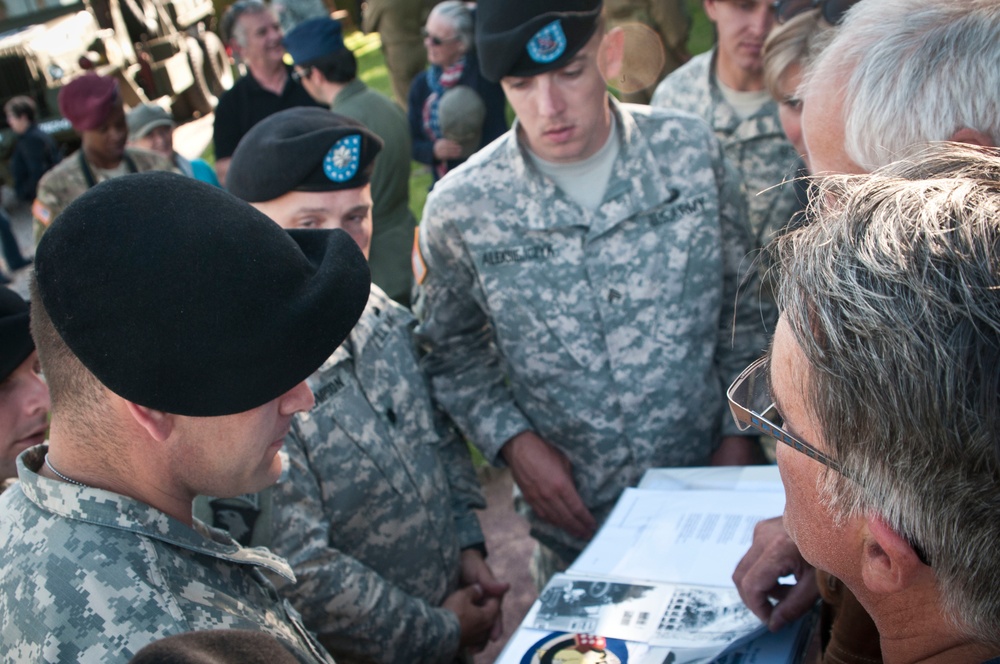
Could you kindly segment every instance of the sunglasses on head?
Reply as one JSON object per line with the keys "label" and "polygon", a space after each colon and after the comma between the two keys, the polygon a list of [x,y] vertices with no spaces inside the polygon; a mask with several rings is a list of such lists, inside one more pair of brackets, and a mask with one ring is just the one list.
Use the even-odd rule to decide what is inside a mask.
{"label": "sunglasses on head", "polygon": [[823,19],[832,26],[840,23],[848,9],[860,0],[776,0],[772,5],[777,23],[782,24],[807,11],[819,8]]}

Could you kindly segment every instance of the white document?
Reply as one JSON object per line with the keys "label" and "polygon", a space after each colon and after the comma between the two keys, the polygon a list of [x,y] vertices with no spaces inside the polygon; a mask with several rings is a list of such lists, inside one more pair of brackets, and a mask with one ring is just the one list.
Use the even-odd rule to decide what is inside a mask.
{"label": "white document", "polygon": [[720,490],[784,492],[777,465],[691,467],[669,468],[651,468],[645,472],[638,485],[639,489],[660,490]]}
{"label": "white document", "polygon": [[588,576],[610,576],[635,581],[644,580],[693,585],[733,587],[731,576],[736,565],[750,547],[754,526],[758,521],[783,514],[785,494],[766,491],[670,491],[627,489],[598,533],[569,569],[570,573]]}

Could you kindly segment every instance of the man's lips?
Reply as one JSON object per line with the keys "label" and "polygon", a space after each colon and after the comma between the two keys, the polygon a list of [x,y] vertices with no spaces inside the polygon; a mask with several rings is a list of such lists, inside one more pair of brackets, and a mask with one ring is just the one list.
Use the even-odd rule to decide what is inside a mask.
{"label": "man's lips", "polygon": [[23,448],[32,447],[41,443],[44,442],[46,430],[44,427],[30,434],[15,441],[14,446]]}
{"label": "man's lips", "polygon": [[573,126],[563,126],[561,127],[557,127],[545,130],[543,133],[546,139],[555,142],[562,142],[568,139],[572,136],[573,130]]}

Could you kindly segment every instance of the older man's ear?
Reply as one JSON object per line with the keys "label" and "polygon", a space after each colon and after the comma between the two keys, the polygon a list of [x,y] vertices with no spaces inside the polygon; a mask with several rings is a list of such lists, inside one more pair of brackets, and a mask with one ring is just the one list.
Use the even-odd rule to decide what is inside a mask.
{"label": "older man's ear", "polygon": [[964,127],[957,130],[950,136],[949,140],[955,142],[963,143],[985,147],[995,147],[995,143],[990,136],[983,132],[969,127]]}
{"label": "older man's ear", "polygon": [[910,590],[916,585],[929,580],[933,586],[933,570],[924,564],[907,539],[890,528],[880,516],[872,515],[867,518],[862,533],[863,540],[862,545],[861,572],[864,583],[869,592],[878,595],[894,594]]}

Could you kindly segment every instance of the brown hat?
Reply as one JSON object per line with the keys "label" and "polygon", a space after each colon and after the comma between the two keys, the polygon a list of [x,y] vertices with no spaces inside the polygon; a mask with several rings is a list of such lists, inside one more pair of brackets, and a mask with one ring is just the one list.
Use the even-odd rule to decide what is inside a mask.
{"label": "brown hat", "polygon": [[61,89],[58,95],[59,110],[65,118],[69,120],[75,130],[81,132],[99,128],[105,121],[113,109],[121,104],[117,79],[92,73],[88,73],[72,81]]}
{"label": "brown hat", "polygon": [[243,630],[211,630],[185,633],[171,636],[147,645],[130,660],[130,664],[295,664],[297,660],[276,638],[268,634]]}

